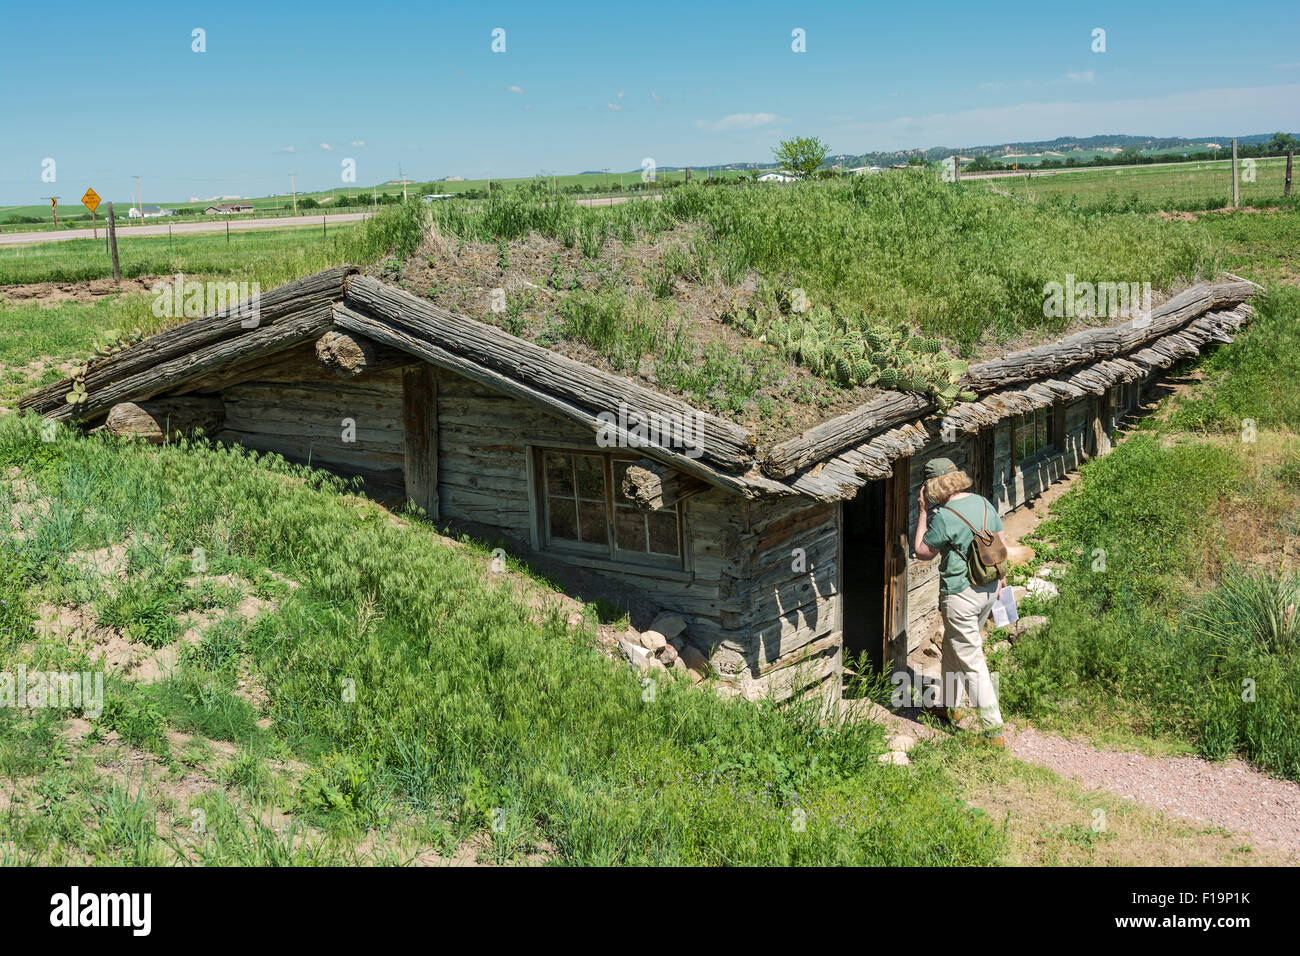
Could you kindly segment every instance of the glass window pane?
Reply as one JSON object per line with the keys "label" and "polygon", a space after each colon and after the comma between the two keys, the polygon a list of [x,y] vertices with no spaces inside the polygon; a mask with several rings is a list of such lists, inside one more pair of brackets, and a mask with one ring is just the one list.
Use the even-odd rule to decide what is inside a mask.
{"label": "glass window pane", "polygon": [[548,451],[545,455],[545,466],[547,490],[549,494],[556,495],[573,496],[574,492],[572,456],[565,454]]}
{"label": "glass window pane", "polygon": [[580,527],[580,540],[586,543],[608,545],[608,520],[605,500],[599,501],[578,501],[578,508]]}
{"label": "glass window pane", "polygon": [[552,538],[573,541],[578,541],[577,514],[575,504],[572,500],[561,498],[549,498],[548,502],[549,524],[549,533]]}
{"label": "glass window pane", "polygon": [[1043,449],[1049,444],[1050,438],[1048,417],[1044,410],[1040,410],[1036,416],[1037,422],[1036,449]]}
{"label": "glass window pane", "polygon": [[575,459],[577,479],[577,491],[579,497],[604,501],[606,496],[605,487],[604,461],[601,457],[588,455],[575,455]]}
{"label": "glass window pane", "polygon": [[623,551],[645,552],[646,548],[645,539],[646,535],[645,516],[640,512],[630,509],[620,509],[616,512],[617,532],[617,547]]}
{"label": "glass window pane", "polygon": [[680,544],[678,538],[678,520],[676,512],[668,510],[648,513],[650,543],[649,548],[654,553],[677,556],[680,552]]}

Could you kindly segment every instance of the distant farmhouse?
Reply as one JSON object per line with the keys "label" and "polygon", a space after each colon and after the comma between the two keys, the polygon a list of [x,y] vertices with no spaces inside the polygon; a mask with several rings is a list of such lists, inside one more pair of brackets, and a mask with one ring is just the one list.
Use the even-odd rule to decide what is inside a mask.
{"label": "distant farmhouse", "polygon": [[128,214],[128,218],[152,218],[176,215],[176,210],[155,205],[145,205],[142,207],[131,207]]}
{"label": "distant farmhouse", "polygon": [[238,202],[234,203],[216,204],[207,206],[204,210],[204,215],[232,215],[237,214],[250,213],[254,211],[254,207],[251,203],[245,202]]}

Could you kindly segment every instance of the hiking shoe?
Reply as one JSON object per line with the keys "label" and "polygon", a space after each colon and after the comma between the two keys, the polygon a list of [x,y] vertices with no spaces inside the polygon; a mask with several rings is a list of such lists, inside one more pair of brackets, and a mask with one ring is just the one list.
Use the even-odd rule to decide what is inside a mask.
{"label": "hiking shoe", "polygon": [[931,706],[923,708],[924,713],[937,721],[942,723],[956,725],[962,716],[959,710],[952,708]]}
{"label": "hiking shoe", "polygon": [[1006,749],[1005,739],[1001,732],[994,734],[981,734],[979,737],[980,742],[985,745],[997,749]]}

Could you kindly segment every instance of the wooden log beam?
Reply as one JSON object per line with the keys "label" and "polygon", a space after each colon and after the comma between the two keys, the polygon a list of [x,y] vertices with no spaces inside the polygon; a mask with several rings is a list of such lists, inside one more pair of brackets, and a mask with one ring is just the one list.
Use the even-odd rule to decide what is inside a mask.
{"label": "wooden log beam", "polygon": [[773,447],[761,463],[763,473],[771,479],[782,479],[903,422],[916,419],[936,407],[929,397],[909,392],[888,392],[883,396],[845,414],[816,425],[797,436]]}
{"label": "wooden log beam", "polygon": [[423,510],[431,521],[439,518],[438,480],[438,449],[437,370],[427,363],[421,362],[403,369],[403,386],[404,482],[406,497]]}
{"label": "wooden log beam", "polygon": [[92,389],[88,385],[86,402],[74,405],[63,402],[43,412],[47,418],[81,421],[90,421],[123,401],[139,402],[169,391],[190,380],[220,372],[237,364],[287,349],[318,337],[331,326],[332,316],[328,303],[307,311],[232,337],[218,340],[194,351]]}
{"label": "wooden log beam", "polygon": [[[86,392],[92,393],[106,385],[134,377],[154,367],[178,360],[227,339],[241,339],[250,333],[278,324],[303,312],[326,305],[341,295],[345,278],[358,270],[349,265],[332,268],[284,285],[260,296],[255,307],[256,329],[246,326],[252,320],[239,314],[245,303],[223,315],[213,313],[157,334],[126,350],[99,362],[93,362],[85,379]],[[72,389],[73,380],[68,378],[30,394],[20,400],[18,409],[58,418],[72,417],[65,410],[64,396]],[[88,417],[78,411],[77,418]]]}
{"label": "wooden log beam", "polygon": [[361,336],[332,329],[319,338],[315,345],[315,353],[319,363],[340,379],[348,380],[369,372],[382,371],[412,364],[412,357],[407,353],[387,347]]}
{"label": "wooden log beam", "polygon": [[[422,335],[409,333],[390,319],[342,304],[335,304],[334,321],[338,327],[367,336],[383,344],[402,350],[492,389],[523,400],[559,417],[576,422],[590,430],[594,436],[605,434],[621,447],[637,447],[636,442],[619,425],[600,420],[595,413],[525,382],[487,367],[475,359],[467,358],[434,344]],[[794,493],[786,486],[766,479],[755,470],[743,477],[713,468],[703,458],[697,459],[661,446],[640,448],[645,454],[713,484],[749,498],[771,495],[789,495]]]}
{"label": "wooden log beam", "polygon": [[752,432],[733,423],[695,409],[681,401],[518,338],[492,326],[443,310],[410,294],[365,276],[355,276],[346,283],[344,302],[350,308],[360,307],[408,336],[427,342],[438,350],[473,362],[594,416],[603,414],[619,420],[622,429],[624,413],[652,418],[665,425],[676,423],[682,435],[670,435],[670,441],[655,443],[680,456],[691,451],[711,467],[741,473],[752,467],[756,445]]}
{"label": "wooden log beam", "polygon": [[640,510],[656,511],[671,507],[680,501],[709,487],[707,483],[694,476],[682,473],[652,459],[642,458],[629,467],[621,484],[621,493]]}
{"label": "wooden log beam", "polygon": [[1118,326],[1080,331],[1056,342],[1017,352],[971,367],[963,378],[963,387],[979,392],[992,390],[1060,373],[1079,366],[1125,353],[1175,330],[1207,312],[1239,304],[1258,291],[1253,283],[1242,281],[1215,284],[1203,283],[1186,290],[1153,310],[1149,317],[1135,319]]}
{"label": "wooden log beam", "polygon": [[159,444],[177,437],[192,435],[198,431],[209,436],[215,435],[224,425],[225,416],[224,403],[219,397],[171,397],[137,403],[123,402],[111,407],[103,427],[109,433],[119,437],[128,436],[138,437],[151,444]]}

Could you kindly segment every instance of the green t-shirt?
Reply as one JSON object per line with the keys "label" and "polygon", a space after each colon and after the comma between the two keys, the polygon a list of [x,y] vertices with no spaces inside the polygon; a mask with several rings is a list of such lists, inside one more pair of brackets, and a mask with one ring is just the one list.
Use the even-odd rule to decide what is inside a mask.
{"label": "green t-shirt", "polygon": [[971,493],[964,497],[950,500],[946,505],[932,510],[923,543],[928,547],[940,552],[941,594],[959,593],[971,586],[967,571],[966,556],[973,539],[973,530],[947,509],[956,510],[977,529],[985,528],[995,532],[1003,530],[1003,524],[995,508],[984,497]]}

